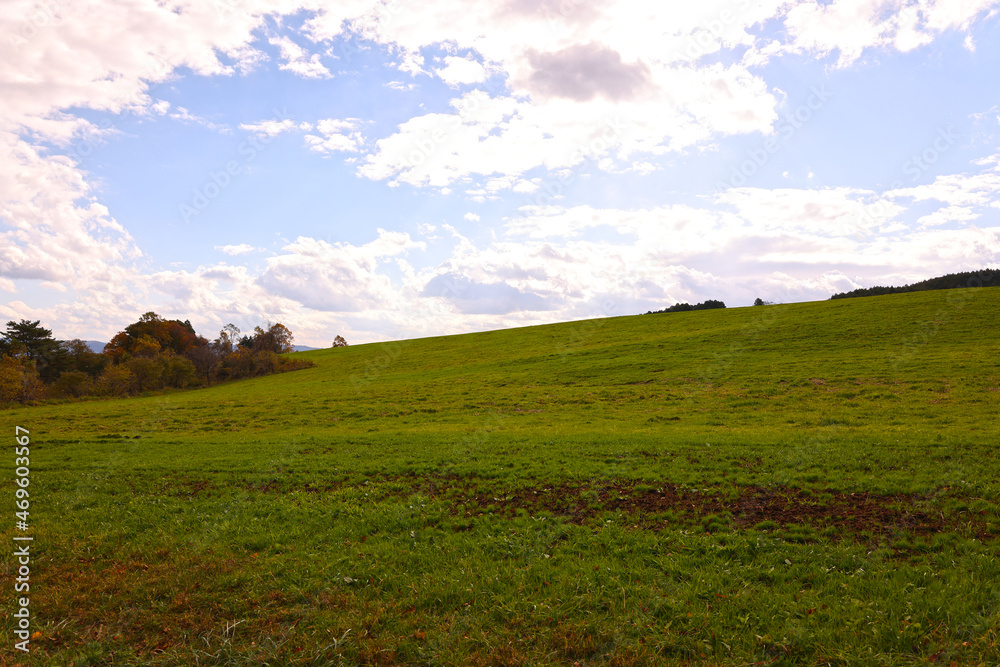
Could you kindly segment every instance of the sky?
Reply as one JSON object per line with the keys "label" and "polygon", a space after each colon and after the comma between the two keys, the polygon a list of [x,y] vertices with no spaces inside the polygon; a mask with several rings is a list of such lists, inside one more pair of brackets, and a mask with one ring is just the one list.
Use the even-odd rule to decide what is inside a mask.
{"label": "sky", "polygon": [[294,331],[296,343],[326,348],[337,334],[352,344],[641,313],[679,303],[721,298],[729,307],[749,305],[757,298],[784,303],[818,300],[859,287],[907,283],[947,273],[997,266],[1000,245],[1000,0],[705,0],[695,3],[618,0],[346,0],[342,2],[230,0],[4,0],[0,20],[0,318],[39,320],[59,338],[108,339],[147,311],[189,321],[210,340],[230,321],[244,330],[279,321]]}

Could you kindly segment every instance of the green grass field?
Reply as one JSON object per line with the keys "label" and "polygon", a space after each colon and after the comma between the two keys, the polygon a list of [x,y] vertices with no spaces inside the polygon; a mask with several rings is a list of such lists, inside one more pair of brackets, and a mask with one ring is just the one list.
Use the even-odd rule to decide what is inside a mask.
{"label": "green grass field", "polygon": [[[802,304],[616,318],[302,353],[315,368],[205,389],[129,399],[53,404],[3,411],[11,453],[16,425],[31,430],[31,632],[40,631],[28,657],[13,649],[13,583],[4,597],[2,664],[61,665],[854,665],[1000,665],[1000,460],[1000,345],[996,336],[1000,289],[938,291]],[[0,530],[8,546],[14,534],[14,456],[9,455],[3,491],[11,514]],[[8,556],[5,581],[13,582],[17,566]]]}

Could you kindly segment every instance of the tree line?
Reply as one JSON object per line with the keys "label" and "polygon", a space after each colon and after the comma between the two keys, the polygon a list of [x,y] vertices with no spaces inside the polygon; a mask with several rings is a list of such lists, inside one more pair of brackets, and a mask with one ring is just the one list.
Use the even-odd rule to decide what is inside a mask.
{"label": "tree line", "polygon": [[648,311],[644,314],[655,314],[692,311],[701,310],[726,308],[725,303],[719,300],[710,300],[692,305],[685,302],[678,303],[661,310],[653,311]]}
{"label": "tree line", "polygon": [[196,333],[189,321],[167,320],[152,312],[148,312],[114,336],[101,353],[93,352],[83,340],[60,341],[52,338],[52,331],[41,326],[41,321],[8,321],[0,342],[0,404],[15,402],[25,403],[45,398],[76,398],[86,396],[125,396],[168,388],[186,388],[209,385],[217,381],[252,377],[314,366],[312,361],[281,356],[292,351],[293,333],[281,323],[255,327],[253,332],[244,334],[234,324],[227,324],[211,342]]}
{"label": "tree line", "polygon": [[829,299],[837,299],[873,296],[920,291],[962,288],[969,287],[984,287],[1000,285],[1000,272],[988,269],[976,272],[961,272],[937,277],[907,285],[899,286],[876,286],[868,288],[860,288],[849,292],[833,294]]}

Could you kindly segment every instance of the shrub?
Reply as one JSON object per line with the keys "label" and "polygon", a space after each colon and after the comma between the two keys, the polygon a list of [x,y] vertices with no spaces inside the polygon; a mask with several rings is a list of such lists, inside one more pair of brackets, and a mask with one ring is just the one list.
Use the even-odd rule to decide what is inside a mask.
{"label": "shrub", "polygon": [[161,359],[145,357],[136,357],[124,363],[125,365],[132,374],[134,379],[135,389],[139,391],[146,391],[161,388],[162,384],[163,367]]}
{"label": "shrub", "polygon": [[241,346],[231,354],[226,356],[223,362],[222,375],[227,378],[236,379],[251,377],[254,372],[255,365],[252,350]]}
{"label": "shrub", "polygon": [[0,405],[15,402],[25,403],[42,398],[45,392],[45,385],[41,382],[33,362],[22,361],[5,355],[0,362]]}
{"label": "shrub", "polygon": [[184,388],[197,383],[197,377],[195,365],[190,360],[183,357],[176,356],[172,356],[164,359],[163,381],[167,386],[179,388]]}
{"label": "shrub", "polygon": [[0,404],[4,404],[11,403],[17,400],[20,392],[22,376],[21,368],[19,363],[9,357],[4,356],[0,365]]}
{"label": "shrub", "polygon": [[254,375],[264,375],[274,373],[279,364],[279,358],[277,354],[271,351],[260,351],[254,353]]}
{"label": "shrub", "polygon": [[280,357],[278,367],[276,368],[276,372],[286,372],[306,368],[310,368],[316,366],[313,361],[305,359],[292,359],[285,357]]}
{"label": "shrub", "polygon": [[40,378],[33,366],[23,372],[20,394],[18,400],[23,403],[34,401],[45,397],[47,388]]}
{"label": "shrub", "polygon": [[55,395],[70,397],[80,397],[89,394],[93,389],[93,382],[87,373],[78,371],[68,371],[61,373],[59,379],[52,386],[52,390]]}
{"label": "shrub", "polygon": [[106,368],[98,378],[96,386],[96,392],[101,395],[110,396],[127,396],[132,390],[135,379],[130,369],[123,365],[117,365]]}

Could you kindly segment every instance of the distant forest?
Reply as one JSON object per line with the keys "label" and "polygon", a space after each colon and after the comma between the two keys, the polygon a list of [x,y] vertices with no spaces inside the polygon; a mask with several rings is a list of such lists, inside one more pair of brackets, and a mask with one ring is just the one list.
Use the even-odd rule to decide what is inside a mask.
{"label": "distant forest", "polygon": [[[60,341],[52,338],[52,331],[41,326],[40,321],[7,322],[6,331],[0,332],[0,405],[17,402],[27,403],[46,398],[78,398],[84,396],[124,396],[169,388],[184,388],[211,385],[214,381],[244,378],[314,366],[312,361],[288,358],[284,354],[292,351],[293,333],[280,323],[255,327],[252,333],[244,334],[233,324],[226,325],[212,341],[197,334],[189,321],[167,320],[150,311],[116,335],[101,353],[93,352],[83,340]],[[347,345],[339,335],[334,346]]]}
{"label": "distant forest", "polygon": [[920,291],[950,289],[970,287],[987,287],[1000,285],[1000,273],[990,269],[984,269],[977,272],[963,272],[946,275],[899,287],[892,287],[878,286],[867,288],[861,288],[848,292],[834,294],[831,299],[851,298]]}
{"label": "distant forest", "polygon": [[649,311],[645,314],[655,314],[681,312],[712,309],[726,308],[725,302],[717,300],[707,300],[702,303],[692,305],[684,302],[675,304],[662,310],[654,311]]}

